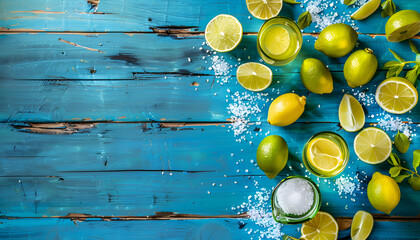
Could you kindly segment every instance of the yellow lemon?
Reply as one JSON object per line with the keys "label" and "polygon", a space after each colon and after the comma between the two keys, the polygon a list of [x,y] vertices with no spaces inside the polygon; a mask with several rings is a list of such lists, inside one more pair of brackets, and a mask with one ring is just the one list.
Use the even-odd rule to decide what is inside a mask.
{"label": "yellow lemon", "polygon": [[269,108],[268,117],[268,121],[271,125],[280,126],[285,126],[289,125],[293,123],[301,116],[304,111],[305,106],[306,102],[306,96],[299,97],[296,93],[287,93],[280,96],[274,100],[271,104]]}
{"label": "yellow lemon", "polygon": [[385,213],[390,214],[393,209],[397,206],[400,200],[401,193],[398,185],[395,180],[388,176],[382,174],[378,172],[375,172],[372,177],[368,185],[367,192],[368,198],[373,207],[377,210]]}

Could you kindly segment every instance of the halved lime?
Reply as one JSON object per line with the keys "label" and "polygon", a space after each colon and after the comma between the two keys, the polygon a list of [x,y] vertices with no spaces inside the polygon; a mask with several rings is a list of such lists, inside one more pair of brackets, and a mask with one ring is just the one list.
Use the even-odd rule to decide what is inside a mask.
{"label": "halved lime", "polygon": [[381,3],[381,0],[370,0],[364,4],[355,12],[351,15],[351,19],[358,20],[362,20],[368,17],[375,12]]}
{"label": "halved lime", "polygon": [[359,210],[354,216],[352,221],[351,230],[351,239],[354,240],[363,240],[367,239],[371,232],[373,227],[374,221],[374,220],[371,214],[365,211],[364,211]]}
{"label": "halved lime", "polygon": [[239,66],[237,70],[237,79],[240,84],[246,89],[252,91],[261,91],[267,88],[271,84],[272,80],[272,73],[271,69],[264,65],[259,63],[252,62],[246,63]]}
{"label": "halved lime", "polygon": [[376,101],[382,109],[388,112],[396,114],[402,114],[407,112],[411,110],[417,104],[418,98],[418,93],[415,87],[407,79],[399,77],[392,77],[382,82],[377,88],[375,96]]}
{"label": "halved lime", "polygon": [[402,10],[392,15],[388,20],[385,27],[386,36],[388,41],[393,42],[399,42],[405,40],[414,36],[420,32],[420,13],[416,11],[412,10]]}
{"label": "halved lime", "polygon": [[234,17],[230,15],[224,14],[220,14],[211,20],[207,25],[205,31],[205,38],[208,45],[214,50],[220,52],[227,52],[233,50],[241,42],[243,31],[241,23]]}
{"label": "halved lime", "polygon": [[266,20],[276,16],[280,13],[283,4],[283,0],[246,0],[247,7],[249,11],[254,17],[259,19]]}
{"label": "halved lime", "polygon": [[339,106],[339,119],[340,123],[344,130],[348,131],[349,132],[354,132],[359,130],[364,126],[365,122],[365,115],[363,109],[361,105],[357,100],[357,99],[352,96],[348,94],[345,94],[342,99]]}
{"label": "halved lime", "polygon": [[392,149],[392,143],[390,137],[382,130],[378,128],[372,127],[363,130],[355,137],[354,144],[354,148],[355,152],[359,159],[367,163],[372,164],[378,164],[383,162],[390,156]]}
{"label": "halved lime", "polygon": [[303,223],[301,230],[302,235],[300,239],[309,240],[337,240],[339,228],[337,222],[331,214],[325,212],[319,211],[314,218],[307,222]]}

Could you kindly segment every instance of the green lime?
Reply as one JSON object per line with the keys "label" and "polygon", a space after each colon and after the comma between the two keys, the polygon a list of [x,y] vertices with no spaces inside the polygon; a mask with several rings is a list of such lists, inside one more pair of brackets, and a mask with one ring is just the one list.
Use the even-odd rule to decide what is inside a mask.
{"label": "green lime", "polygon": [[257,163],[260,169],[266,174],[268,178],[272,179],[276,177],[279,172],[284,168],[287,162],[288,158],[288,146],[285,140],[281,136],[275,135],[271,135],[264,138],[259,145],[257,151]]}
{"label": "green lime", "polygon": [[399,42],[405,40],[414,36],[420,31],[420,13],[416,11],[412,10],[402,10],[392,15],[388,20],[385,26],[385,29],[387,40],[391,42]]}
{"label": "green lime", "polygon": [[372,177],[372,178],[368,184],[367,192],[368,198],[373,207],[377,210],[385,213],[390,214],[393,209],[397,206],[400,200],[401,193],[398,185],[395,180],[388,176],[382,174],[378,172],[375,172]]}
{"label": "green lime", "polygon": [[330,72],[327,68],[320,60],[312,58],[308,58],[303,61],[301,68],[300,74],[303,85],[310,91],[317,94],[331,93],[333,89],[333,81],[332,76]]}
{"label": "green lime", "polygon": [[314,45],[315,49],[321,52],[330,57],[336,58],[344,56],[350,52],[355,46],[357,41],[358,35],[356,31],[350,26],[346,24],[340,23],[336,23],[338,24],[333,24],[328,26],[322,30],[319,36]]}
{"label": "green lime", "polygon": [[377,9],[381,3],[381,0],[370,0],[364,4],[355,12],[351,15],[351,19],[358,20],[362,20],[368,17],[374,13]]}
{"label": "green lime", "polygon": [[344,65],[344,69],[343,70],[344,76],[347,81],[348,85],[353,88],[364,85],[370,81],[376,72],[378,64],[377,59],[372,50],[368,48],[364,50],[360,50],[356,51],[349,56]]}
{"label": "green lime", "polygon": [[240,65],[237,70],[237,81],[246,89],[252,91],[261,91],[267,88],[271,84],[272,80],[272,73],[271,69],[264,65],[259,63],[250,62]]}
{"label": "green lime", "polygon": [[348,94],[344,94],[342,101],[340,102],[339,109],[339,119],[340,123],[344,130],[348,131],[349,132],[354,132],[360,130],[364,126],[365,122],[365,116],[364,111],[361,105],[357,100],[357,99],[352,96]]}
{"label": "green lime", "polygon": [[370,234],[372,230],[374,222],[373,216],[369,213],[365,211],[358,211],[354,216],[352,221],[351,230],[351,239],[354,240],[366,240]]}

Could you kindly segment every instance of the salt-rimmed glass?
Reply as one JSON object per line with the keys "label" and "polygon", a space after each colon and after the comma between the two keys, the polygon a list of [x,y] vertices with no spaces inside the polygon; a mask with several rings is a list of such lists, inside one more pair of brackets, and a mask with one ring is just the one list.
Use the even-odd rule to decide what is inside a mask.
{"label": "salt-rimmed glass", "polygon": [[[305,222],[311,219],[316,215],[319,210],[321,206],[321,196],[320,191],[318,187],[311,179],[301,176],[295,175],[297,176],[291,176],[284,179],[276,186],[272,193],[271,200],[273,218],[278,222],[285,224],[297,224]],[[312,188],[314,196],[312,205],[306,213],[299,215],[287,213],[277,204],[277,196],[276,192],[282,184],[287,181],[294,178],[298,178],[306,181]]]}

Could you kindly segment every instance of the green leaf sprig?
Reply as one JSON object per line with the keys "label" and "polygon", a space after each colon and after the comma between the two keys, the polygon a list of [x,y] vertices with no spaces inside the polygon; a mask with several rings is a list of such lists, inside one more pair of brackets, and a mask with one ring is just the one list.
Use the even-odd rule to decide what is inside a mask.
{"label": "green leaf sprig", "polygon": [[401,133],[398,130],[398,132],[395,136],[394,140],[394,144],[397,149],[400,153],[406,153],[408,150],[410,145],[410,141],[408,137],[405,134]]}
{"label": "green leaf sprig", "polygon": [[385,0],[381,5],[382,8],[381,15],[383,18],[387,16],[391,16],[395,13],[396,9],[396,7],[392,0]]}
{"label": "green leaf sprig", "polygon": [[290,4],[300,4],[300,2],[298,2],[295,0],[283,0],[283,2]]}
{"label": "green leaf sprig", "polygon": [[408,184],[412,187],[413,190],[418,191],[420,190],[420,176],[418,172],[417,173],[417,169],[420,164],[420,149],[413,152],[413,165],[414,171],[409,169],[402,166],[399,158],[396,153],[391,153],[390,157],[386,160],[394,167],[390,168],[389,172],[391,176],[397,183],[401,183],[404,179],[410,177],[408,180]]}
{"label": "green leaf sprig", "polygon": [[386,79],[387,78],[394,77],[398,77],[401,72],[404,68],[405,65],[413,63],[416,65],[410,70],[406,73],[405,78],[410,81],[414,86],[420,73],[420,56],[419,52],[412,41],[410,39],[409,41],[410,47],[412,51],[416,54],[416,57],[415,61],[406,61],[395,52],[393,50],[389,49],[389,50],[397,61],[390,61],[385,63],[383,67],[383,68],[387,69]]}
{"label": "green leaf sprig", "polygon": [[349,6],[355,3],[357,0],[344,0],[343,2],[344,4]]}
{"label": "green leaf sprig", "polygon": [[303,29],[309,26],[312,22],[312,17],[309,11],[306,11],[304,12],[299,16],[298,21],[298,25],[300,29]]}

